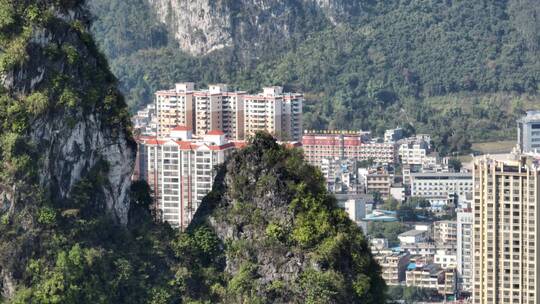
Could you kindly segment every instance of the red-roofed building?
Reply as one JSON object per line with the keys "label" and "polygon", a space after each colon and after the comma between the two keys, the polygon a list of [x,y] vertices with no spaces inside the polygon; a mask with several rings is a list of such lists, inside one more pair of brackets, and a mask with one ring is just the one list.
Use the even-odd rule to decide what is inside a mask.
{"label": "red-roofed building", "polygon": [[211,190],[215,175],[215,166],[223,163],[230,154],[239,147],[238,143],[228,142],[221,131],[212,131],[203,137],[192,138],[191,131],[175,127],[171,133],[172,138],[160,139],[149,137],[142,137],[137,140],[139,148],[134,178],[146,180],[152,189],[155,196],[155,207],[159,212],[161,219],[176,227],[183,229],[187,227],[204,196]]}
{"label": "red-roofed building", "polygon": [[395,144],[391,143],[380,143],[364,142],[362,139],[363,136],[361,132],[340,131],[311,131],[305,133],[302,138],[302,145],[306,159],[312,164],[321,167],[323,159],[347,159],[366,160],[373,159],[375,162],[387,164],[396,162],[396,158],[397,153]]}

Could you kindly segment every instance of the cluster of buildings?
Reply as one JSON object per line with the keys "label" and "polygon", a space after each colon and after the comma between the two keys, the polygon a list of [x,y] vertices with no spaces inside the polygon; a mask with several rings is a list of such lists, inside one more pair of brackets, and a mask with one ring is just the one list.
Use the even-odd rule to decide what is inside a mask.
{"label": "cluster of buildings", "polygon": [[139,150],[134,178],[146,180],[154,191],[156,211],[162,219],[179,228],[186,228],[203,198],[211,189],[215,175],[215,166],[224,162],[230,154],[246,145],[245,140],[258,131],[265,131],[295,147],[301,147],[308,162],[320,168],[327,182],[327,187],[336,197],[340,206],[346,210],[350,218],[365,229],[369,222],[386,222],[399,221],[395,210],[381,210],[379,205],[383,200],[393,200],[399,205],[417,197],[429,203],[427,207],[432,214],[453,215],[450,219],[408,224],[412,229],[397,236],[400,244],[389,244],[387,239],[371,238],[372,253],[381,266],[386,284],[430,288],[442,296],[469,295],[474,303],[540,303],[539,240],[540,219],[538,211],[540,188],[540,112],[530,112],[518,122],[518,146],[512,155],[476,157],[470,166],[457,171],[449,165],[449,161],[433,151],[430,136],[426,134],[409,136],[400,128],[387,130],[382,138],[373,138],[368,131],[302,131],[302,94],[284,93],[282,87],[268,87],[258,94],[249,94],[243,91],[230,91],[226,85],[211,85],[206,90],[195,90],[193,83],[180,83],[170,90],[156,92],[155,103],[138,112],[133,121],[140,134],[138,138]]}
{"label": "cluster of buildings", "polygon": [[429,229],[417,224],[412,230],[399,235],[400,245],[389,249],[384,240],[372,238],[372,250],[383,269],[383,274],[388,285],[401,285],[430,288],[442,295],[462,294],[469,296],[469,301],[476,304],[515,303],[540,303],[540,275],[539,270],[540,249],[538,237],[540,226],[539,202],[540,197],[540,118],[540,112],[532,111],[518,121],[518,137],[517,146],[512,153],[501,155],[487,155],[476,157],[467,172],[451,173],[435,172],[411,174],[411,196],[429,197],[431,202],[437,202],[438,197],[451,199],[449,192],[464,199],[456,202],[456,219],[432,222]]}
{"label": "cluster of buildings", "polygon": [[202,200],[211,189],[214,181],[216,165],[222,164],[234,150],[241,148],[247,144],[245,140],[259,131],[265,131],[295,147],[300,145],[298,141],[302,135],[302,94],[284,93],[282,87],[268,87],[258,94],[249,94],[243,91],[230,91],[225,84],[210,85],[206,90],[195,90],[193,83],[177,83],[174,89],[155,92],[155,102],[137,113],[132,119],[138,132],[138,151],[134,179],[146,180],[154,193],[155,202],[154,207],[160,219],[182,229],[186,228]]}

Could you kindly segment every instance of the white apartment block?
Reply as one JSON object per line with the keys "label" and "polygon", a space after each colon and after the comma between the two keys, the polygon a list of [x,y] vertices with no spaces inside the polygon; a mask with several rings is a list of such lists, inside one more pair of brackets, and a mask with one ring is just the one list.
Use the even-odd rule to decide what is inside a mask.
{"label": "white apartment block", "polygon": [[242,140],[258,131],[266,131],[274,135],[281,140],[300,140],[302,133],[302,116],[303,94],[283,93],[281,87],[264,88],[264,92],[256,95],[249,95],[243,91],[230,92],[226,84],[211,85],[205,90],[194,90],[194,83],[178,83],[173,90],[156,91],[156,109],[158,125],[158,137],[167,137],[170,130],[178,125],[187,126],[196,136],[201,136],[212,130],[222,130],[229,140]]}
{"label": "white apartment block", "polygon": [[457,267],[456,247],[448,247],[448,248],[444,248],[438,249],[437,250],[434,257],[434,263],[438,265],[443,269],[447,270],[448,269],[456,269]]}
{"label": "white apartment block", "polygon": [[526,115],[517,121],[518,128],[518,144],[520,151],[524,153],[536,151],[540,152],[540,111],[528,111]]}
{"label": "white apartment block", "polygon": [[539,231],[539,199],[540,169],[538,156],[517,156],[513,159],[497,159],[493,157],[485,156],[476,159],[474,164],[473,241],[473,303],[478,304],[512,303],[535,304],[540,303],[539,289],[540,281],[539,265],[540,249],[538,237]]}
{"label": "white apartment block", "polygon": [[185,127],[177,127],[172,129],[170,138],[162,139],[145,137],[139,140],[139,155],[138,160],[139,178],[146,180],[155,194],[155,208],[159,211],[161,220],[168,222],[171,226],[185,229],[189,223],[202,200],[211,189],[215,175],[215,166],[223,163],[226,159],[236,148],[235,144],[227,141],[223,132],[217,130],[211,131],[201,138],[193,138],[191,130]]}
{"label": "white apartment block", "polygon": [[462,210],[457,213],[457,265],[458,287],[459,290],[470,293],[472,292],[472,269],[473,257],[472,246],[473,242],[472,237],[473,214],[470,209],[468,210]]}
{"label": "white apartment block", "polygon": [[441,172],[439,173],[412,173],[410,177],[411,183],[411,196],[425,198],[431,201],[444,200],[448,199],[452,195],[458,195],[458,201],[462,201],[465,199],[466,195],[472,193],[473,182],[471,173],[445,173]]}

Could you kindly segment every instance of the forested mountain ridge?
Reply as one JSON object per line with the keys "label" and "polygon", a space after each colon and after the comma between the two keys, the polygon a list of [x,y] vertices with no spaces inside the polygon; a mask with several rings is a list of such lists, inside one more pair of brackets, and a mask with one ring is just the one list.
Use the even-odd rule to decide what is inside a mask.
{"label": "forested mountain ridge", "polygon": [[[132,110],[151,101],[154,90],[170,86],[176,81],[192,80],[201,85],[212,82],[227,82],[246,90],[255,90],[264,85],[285,85],[287,89],[303,91],[308,95],[305,124],[307,128],[354,128],[371,129],[379,133],[386,127],[409,124],[420,131],[434,130],[437,144],[445,152],[467,149],[467,141],[506,138],[513,135],[513,122],[526,108],[538,108],[538,81],[540,77],[540,25],[538,0],[486,1],[443,0],[343,1],[239,1],[233,16],[227,15],[215,18],[253,18],[257,21],[253,30],[237,36],[218,50],[195,56],[181,45],[168,24],[162,23],[164,14],[181,13],[168,11],[171,6],[154,9],[156,1],[137,0],[119,1],[92,0],[91,4],[98,18],[94,31],[106,54],[110,56],[113,72],[118,76]],[[296,30],[268,32],[275,20],[294,21]],[[151,29],[161,34],[141,46],[141,40],[130,38]],[[332,7],[348,7],[339,11],[341,18],[332,18]],[[281,8],[267,15],[253,8]],[[118,47],[130,43],[140,44],[121,53]],[[207,36],[212,34],[213,26],[198,32]],[[216,6],[227,5],[228,1],[208,1]],[[441,109],[440,98],[445,98],[446,107]],[[202,5],[205,1],[190,2],[192,6]],[[477,126],[485,128],[475,132]],[[173,1],[183,5],[188,2]]]}

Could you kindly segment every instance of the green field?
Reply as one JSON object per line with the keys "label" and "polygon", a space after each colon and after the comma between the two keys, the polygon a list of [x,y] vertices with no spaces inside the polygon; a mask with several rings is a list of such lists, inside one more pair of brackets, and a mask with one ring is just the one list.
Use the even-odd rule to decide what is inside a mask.
{"label": "green field", "polygon": [[486,142],[478,143],[472,143],[472,150],[478,154],[496,154],[509,153],[514,148],[517,143],[516,140],[507,140],[503,141]]}

